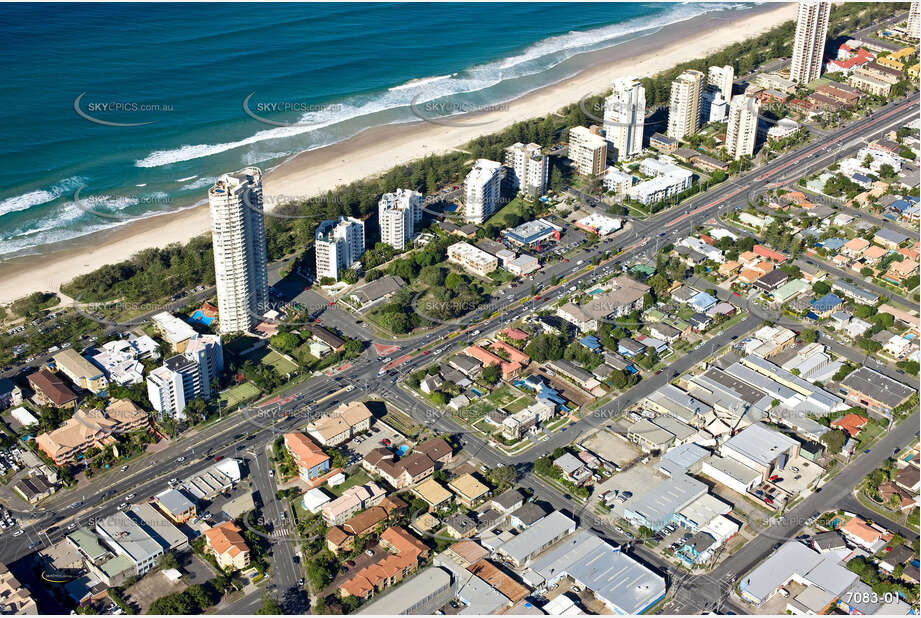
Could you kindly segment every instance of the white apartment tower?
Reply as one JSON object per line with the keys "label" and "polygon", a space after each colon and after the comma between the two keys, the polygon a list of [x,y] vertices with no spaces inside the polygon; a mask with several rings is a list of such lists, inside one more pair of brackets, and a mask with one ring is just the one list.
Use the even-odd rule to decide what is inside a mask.
{"label": "white apartment tower", "polygon": [[908,20],[907,21],[907,29],[909,36],[915,39],[921,39],[921,2],[918,0],[913,0],[910,4]]}
{"label": "white apartment tower", "polygon": [[212,225],[212,236],[219,315],[220,333],[246,332],[268,308],[267,265],[262,187],[262,171],[254,166],[220,176],[208,192]]}
{"label": "white apartment tower", "polygon": [[505,149],[505,164],[512,172],[512,179],[517,190],[532,196],[540,196],[546,191],[549,174],[549,158],[543,153],[540,145],[533,143],[525,144],[518,142]]}
{"label": "white apartment tower", "polygon": [[568,152],[569,158],[576,164],[579,175],[590,176],[599,175],[605,171],[607,155],[607,141],[595,130],[582,126],[577,126],[570,129]]}
{"label": "white apartment tower", "polygon": [[759,114],[760,110],[760,100],[742,94],[733,96],[729,108],[726,139],[726,150],[735,160],[745,156],[752,156],[755,148]]}
{"label": "white apartment tower", "polygon": [[211,381],[219,377],[223,369],[223,352],[220,337],[213,335],[199,335],[189,340],[184,353],[176,355],[165,360],[163,365],[150,372],[147,379],[148,397],[154,409],[164,416],[185,419],[183,411],[189,401],[197,397],[208,400],[215,394],[212,390]]}
{"label": "white apartment tower", "polygon": [[605,101],[605,107],[603,127],[608,146],[608,151],[616,161],[639,154],[642,150],[643,135],[645,118],[645,90],[638,79],[631,78],[614,79],[612,93]]}
{"label": "white apartment tower", "polygon": [[673,139],[680,140],[697,132],[700,127],[702,98],[705,82],[703,72],[689,69],[684,71],[672,82],[670,100],[667,135]]}
{"label": "white apartment tower", "polygon": [[719,90],[722,95],[723,99],[727,101],[731,100],[733,92],[734,68],[729,64],[724,66],[712,66],[708,68],[708,74],[707,85],[714,86]]}
{"label": "white apartment tower", "polygon": [[485,159],[478,159],[465,179],[465,205],[464,218],[469,223],[482,223],[498,209],[501,192],[501,163]]}
{"label": "white apartment tower", "polygon": [[365,244],[364,223],[356,218],[340,216],[339,220],[326,220],[320,223],[315,234],[316,278],[329,277],[339,281],[341,272],[351,267],[365,251]]}
{"label": "white apartment tower", "polygon": [[809,83],[820,77],[830,14],[830,2],[808,0],[799,2],[790,73],[790,80],[799,83]]}
{"label": "white apartment tower", "polygon": [[421,222],[422,216],[422,196],[419,192],[406,189],[398,189],[394,192],[384,194],[379,201],[379,224],[382,242],[398,249],[403,249],[406,245],[415,236],[417,224]]}
{"label": "white apartment tower", "polygon": [[701,101],[701,123],[704,124],[708,122],[721,122],[725,120],[728,110],[728,104],[718,87],[708,84],[704,91]]}

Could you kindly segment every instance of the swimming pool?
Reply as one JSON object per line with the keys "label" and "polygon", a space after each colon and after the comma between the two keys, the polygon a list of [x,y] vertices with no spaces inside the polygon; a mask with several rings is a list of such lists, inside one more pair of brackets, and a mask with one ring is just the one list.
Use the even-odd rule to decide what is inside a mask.
{"label": "swimming pool", "polygon": [[405,456],[408,451],[409,451],[409,447],[406,445],[400,445],[396,450],[400,457]]}
{"label": "swimming pool", "polygon": [[211,325],[215,318],[211,317],[205,316],[201,310],[197,310],[192,314],[191,318],[195,321],[199,322],[207,326]]}

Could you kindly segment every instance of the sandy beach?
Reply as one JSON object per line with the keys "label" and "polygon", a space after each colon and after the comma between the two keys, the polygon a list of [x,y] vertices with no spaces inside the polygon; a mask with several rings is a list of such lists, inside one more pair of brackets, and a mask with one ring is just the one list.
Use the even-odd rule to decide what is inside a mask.
{"label": "sandy beach", "polygon": [[[333,187],[378,174],[396,165],[427,155],[447,152],[480,135],[496,132],[518,121],[548,114],[589,94],[605,92],[613,78],[624,76],[649,76],[692,58],[701,57],[734,43],[751,38],[795,16],[795,4],[778,4],[759,7],[727,17],[706,15],[666,27],[654,34],[599,52],[595,63],[574,77],[536,91],[502,106],[499,110],[477,115],[476,122],[466,126],[449,126],[424,122],[375,128],[335,145],[302,153],[267,173],[264,189],[267,206],[318,195]],[[35,291],[58,291],[62,283],[105,264],[123,261],[140,250],[184,241],[210,230],[208,207],[202,206],[146,219],[55,246],[43,247],[43,254],[19,257],[0,263],[0,305]]]}

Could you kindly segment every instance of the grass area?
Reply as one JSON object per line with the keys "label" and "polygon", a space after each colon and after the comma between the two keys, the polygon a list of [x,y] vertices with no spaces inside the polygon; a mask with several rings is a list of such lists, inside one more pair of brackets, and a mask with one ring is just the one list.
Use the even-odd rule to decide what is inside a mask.
{"label": "grass area", "polygon": [[393,409],[388,406],[388,411],[382,419],[382,421],[397,430],[404,435],[412,439],[416,438],[422,430],[421,426],[413,421],[410,417],[403,413]]}
{"label": "grass area", "polygon": [[907,513],[893,511],[886,508],[867,497],[862,486],[857,492],[857,498],[861,504],[887,519],[907,526],[918,532],[918,527],[907,522]]}
{"label": "grass area", "polygon": [[504,222],[509,215],[515,215],[522,216],[522,208],[524,205],[521,197],[516,197],[510,201],[510,202],[497,212],[490,218],[490,222]]}
{"label": "grass area", "polygon": [[495,426],[491,425],[485,419],[481,419],[473,423],[473,427],[485,434],[490,435],[495,430]]}
{"label": "grass area", "polygon": [[228,408],[254,400],[260,396],[261,392],[255,385],[249,382],[243,382],[226,390],[219,395],[219,399],[223,404],[224,407]]}
{"label": "grass area", "polygon": [[335,487],[327,487],[327,489],[335,495],[340,496],[349,488],[358,485],[362,485],[372,480],[366,471],[362,468],[357,468],[354,472],[348,476],[345,482]]}
{"label": "grass area", "polygon": [[485,399],[493,404],[496,408],[505,406],[511,403],[517,399],[517,393],[513,392],[511,387],[507,384],[498,388],[490,394],[485,397]]}
{"label": "grass area", "polygon": [[240,356],[239,355],[259,341],[257,338],[249,336],[244,336],[232,340],[226,344],[224,344],[224,349],[234,355]]}
{"label": "grass area", "polygon": [[504,407],[510,414],[514,414],[523,410],[530,406],[534,402],[533,398],[526,396],[522,396]]}
{"label": "grass area", "polygon": [[297,370],[298,366],[294,363],[290,361],[276,351],[266,346],[245,356],[246,359],[263,364],[272,366],[279,374],[283,376]]}
{"label": "grass area", "polygon": [[458,418],[471,425],[482,418],[495,407],[484,400],[479,400],[472,403],[455,414]]}
{"label": "grass area", "polygon": [[885,427],[880,425],[875,422],[868,422],[861,430],[858,440],[858,445],[855,451],[863,450],[870,447],[885,431]]}
{"label": "grass area", "polygon": [[551,421],[544,425],[544,429],[549,432],[555,431],[567,423],[568,423],[569,419],[567,416],[562,416],[557,419],[552,421]]}

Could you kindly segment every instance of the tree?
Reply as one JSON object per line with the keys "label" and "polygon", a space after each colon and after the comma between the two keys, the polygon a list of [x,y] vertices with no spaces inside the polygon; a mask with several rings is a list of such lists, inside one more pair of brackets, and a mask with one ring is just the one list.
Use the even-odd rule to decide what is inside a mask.
{"label": "tree", "polygon": [[179,563],[175,555],[171,552],[167,552],[162,555],[158,561],[158,567],[160,570],[177,569],[179,568]]}
{"label": "tree", "polygon": [[810,344],[816,342],[818,338],[818,332],[814,329],[804,329],[801,333],[801,338],[804,343]]}
{"label": "tree", "polygon": [[270,343],[273,348],[284,353],[290,353],[301,344],[300,338],[297,334],[288,332],[282,332],[271,337]]}
{"label": "tree", "polygon": [[823,281],[818,281],[813,284],[812,289],[815,295],[820,297],[828,294],[831,290],[831,286]]}
{"label": "tree", "polygon": [[486,473],[487,480],[491,482],[494,486],[504,488],[512,485],[517,480],[517,473],[514,467],[506,465],[492,468]]}
{"label": "tree", "polygon": [[821,436],[821,440],[828,450],[830,454],[836,454],[840,453],[846,442],[848,437],[846,433],[841,430],[830,430]]}
{"label": "tree", "polygon": [[256,613],[259,615],[280,615],[284,613],[281,604],[272,596],[267,591],[263,591],[262,598],[262,606]]}
{"label": "tree", "polygon": [[500,367],[496,364],[491,364],[484,367],[481,373],[481,377],[487,384],[497,384],[501,378],[501,372]]}

